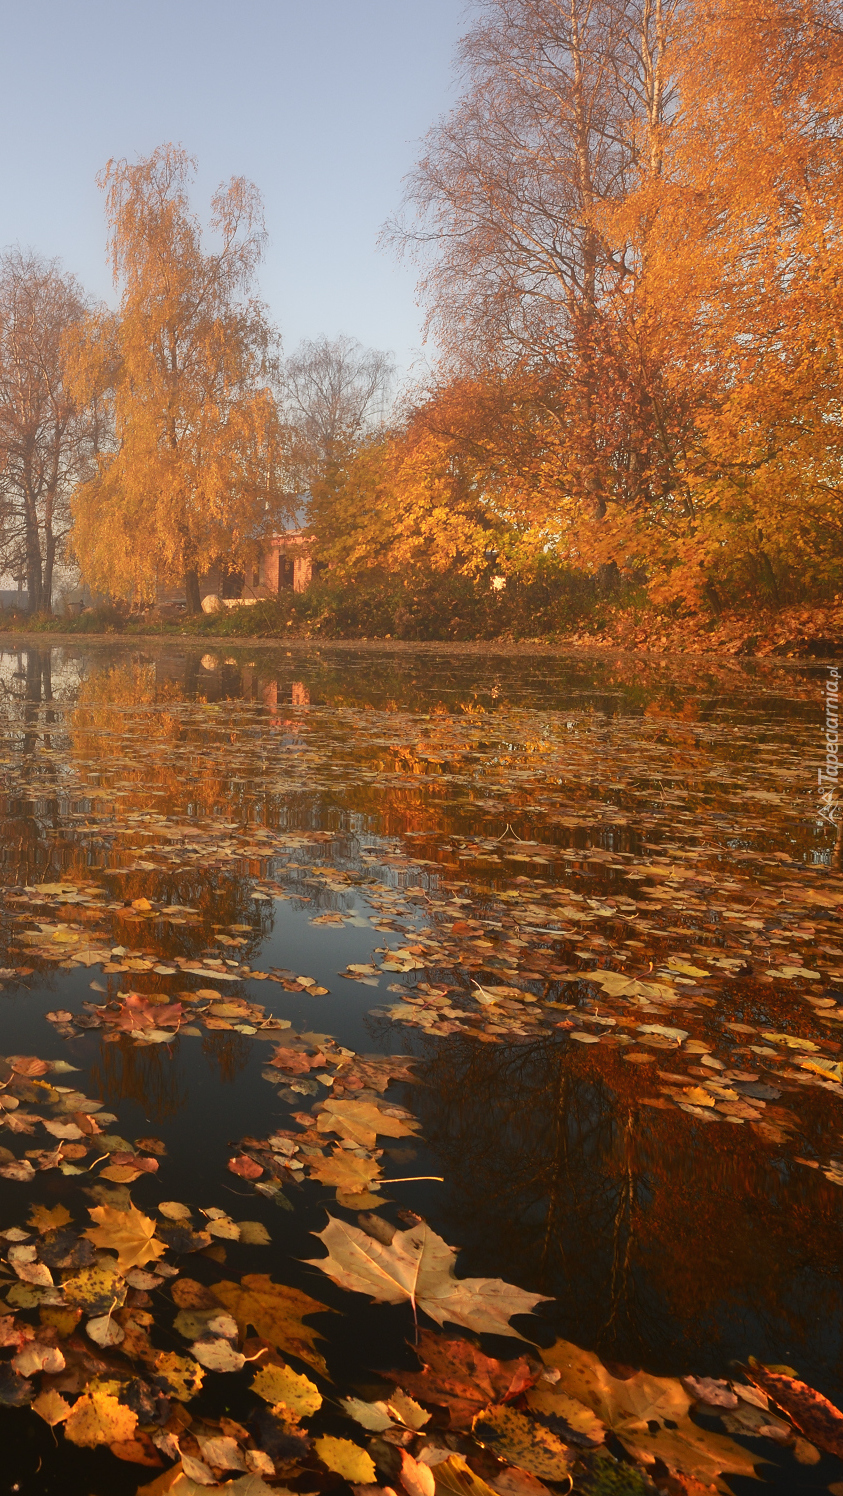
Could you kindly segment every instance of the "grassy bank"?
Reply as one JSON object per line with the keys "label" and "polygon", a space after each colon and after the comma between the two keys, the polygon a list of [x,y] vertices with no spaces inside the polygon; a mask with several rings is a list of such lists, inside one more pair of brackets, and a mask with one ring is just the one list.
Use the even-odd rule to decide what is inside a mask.
{"label": "grassy bank", "polygon": [[319,584],[307,592],[210,615],[132,614],[114,608],[90,609],[75,618],[5,613],[0,619],[0,636],[25,634],[74,636],[175,637],[256,640],[390,640],[412,642],[544,641],[548,643],[614,647],[655,652],[831,658],[843,653],[843,603],[809,606],[743,608],[716,615],[703,612],[658,611],[644,596],[631,593],[613,599],[572,587],[565,590],[537,584],[479,596],[475,588],[454,584],[414,598],[403,589],[338,589]]}

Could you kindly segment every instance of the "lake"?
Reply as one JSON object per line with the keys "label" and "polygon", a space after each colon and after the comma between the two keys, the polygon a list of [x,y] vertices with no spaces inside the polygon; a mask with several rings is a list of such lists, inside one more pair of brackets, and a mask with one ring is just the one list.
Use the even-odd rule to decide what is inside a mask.
{"label": "lake", "polygon": [[[332,1377],[318,1432],[366,1441],[332,1398],[382,1398],[378,1373],[417,1366],[410,1308],[349,1291],[313,1265],[329,1215],[355,1227],[373,1209],[404,1232],[420,1219],[457,1251],[458,1277],[499,1279],[544,1300],[514,1325],[540,1348],[559,1337],[601,1357],[612,1373],[733,1378],[735,1363],[783,1364],[838,1404],[843,1398],[840,1247],[843,1216],[843,874],[833,828],[818,817],[817,770],[823,756],[823,663],[661,658],[506,648],[208,645],[187,640],[2,649],[2,1053],[10,1106],[3,1113],[0,1226],[25,1232],[32,1205],[63,1206],[81,1232],[96,1208],[183,1206],[165,1221],[205,1236],[173,1262],[203,1286],[263,1274],[336,1310],[313,1321]],[[157,1475],[104,1449],[73,1445],[27,1410],[3,1408],[7,1490],[122,1496]],[[745,1428],[734,1435],[776,1489],[823,1489],[842,1472],[830,1455],[813,1466]],[[197,1406],[208,1420],[248,1420],[248,1372],[208,1373]],[[155,1348],[185,1355],[166,1281],[132,1290]],[[58,1255],[51,1287],[7,1269],[9,1303],[34,1325],[62,1306]],[[354,1100],[384,1109],[386,1134],[347,1109]],[[518,1356],[517,1341],[484,1338],[489,1355]],[[726,1478],[735,1492],[758,1485],[739,1473]],[[39,1134],[45,1106],[58,1127]]]}

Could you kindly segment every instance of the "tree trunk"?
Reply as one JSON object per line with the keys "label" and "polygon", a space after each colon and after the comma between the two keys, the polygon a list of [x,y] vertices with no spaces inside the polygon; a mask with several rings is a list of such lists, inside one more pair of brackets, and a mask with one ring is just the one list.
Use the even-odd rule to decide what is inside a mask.
{"label": "tree trunk", "polygon": [[195,568],[190,568],[185,571],[184,582],[188,614],[195,615],[201,612],[201,602],[198,573]]}

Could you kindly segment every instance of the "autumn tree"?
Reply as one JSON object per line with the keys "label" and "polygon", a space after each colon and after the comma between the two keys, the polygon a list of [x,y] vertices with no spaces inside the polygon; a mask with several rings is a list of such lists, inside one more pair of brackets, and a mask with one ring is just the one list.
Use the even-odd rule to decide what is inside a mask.
{"label": "autumn tree", "polygon": [[281,432],[276,399],[277,358],[273,331],[252,287],[264,240],[261,203],[257,189],[240,177],[219,188],[212,200],[213,249],[205,246],[200,223],[189,207],[188,189],[196,164],[182,149],[167,144],[136,164],[111,160],[99,179],[106,195],[112,268],[120,293],[119,309],[89,318],[76,353],[75,389],[88,399],[98,394],[111,404],[112,439],[93,478],[79,487],[74,498],[73,544],[87,578],[104,589],[151,597],[157,584],[183,581],[190,612],[200,608],[199,573],[215,562],[253,561],[263,533],[276,527],[284,503]]}
{"label": "autumn tree", "polygon": [[334,340],[324,338],[303,342],[283,366],[282,407],[289,435],[290,476],[296,492],[310,494],[310,510],[330,508],[343,465],[349,461],[363,442],[384,425],[395,374],[394,361],[389,353],[363,347],[357,340],[342,335]]}
{"label": "autumn tree", "polygon": [[725,601],[750,592],[777,602],[800,592],[838,586],[843,575],[843,527],[840,506],[843,299],[839,271],[843,224],[843,33],[825,0],[809,0],[797,8],[776,0],[742,11],[717,0],[703,9],[688,7],[676,29],[674,55],[679,93],[658,179],[640,182],[617,217],[616,232],[626,234],[636,272],[627,298],[657,355],[668,406],[686,413],[668,481],[635,516],[616,507],[609,520],[624,547],[648,558],[656,597]]}
{"label": "autumn tree", "polygon": [[577,492],[598,518],[605,514],[608,480],[602,412],[607,382],[616,376],[610,312],[630,273],[624,246],[605,232],[604,207],[622,201],[639,174],[660,171],[662,127],[672,104],[667,50],[675,0],[485,0],[459,51],[465,90],[457,108],[430,132],[423,157],[410,180],[406,214],[395,230],[401,243],[414,249],[422,260],[422,292],[447,364],[462,369],[540,367],[557,371],[569,404],[567,434],[575,449],[570,466]]}
{"label": "autumn tree", "polygon": [[0,255],[0,567],[26,579],[29,612],[51,611],[55,566],[63,558],[65,540],[70,527],[70,497],[75,486],[88,475],[96,448],[100,420],[96,402],[78,402],[68,384],[66,338],[88,316],[89,304],[78,282],[53,262],[16,248]]}

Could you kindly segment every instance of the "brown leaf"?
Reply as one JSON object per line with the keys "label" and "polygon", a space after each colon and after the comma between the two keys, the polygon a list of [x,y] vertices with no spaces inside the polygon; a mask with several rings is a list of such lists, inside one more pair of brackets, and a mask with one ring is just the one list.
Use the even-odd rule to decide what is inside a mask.
{"label": "brown leaf", "polygon": [[229,1160],[227,1166],[230,1172],[245,1179],[258,1179],[264,1172],[262,1167],[247,1155],[240,1155]]}
{"label": "brown leaf", "polygon": [[410,1373],[399,1371],[386,1373],[408,1392],[422,1401],[448,1406],[453,1427],[470,1428],[474,1415],[493,1402],[504,1403],[533,1385],[540,1369],[534,1371],[524,1357],[505,1362],[486,1356],[470,1341],[463,1339],[445,1339],[427,1330],[422,1330],[416,1351],[425,1368],[420,1372]]}
{"label": "brown leaf", "polygon": [[810,1441],[839,1458],[843,1458],[843,1413],[824,1396],[798,1379],[754,1364],[745,1375],[771,1397]]}

